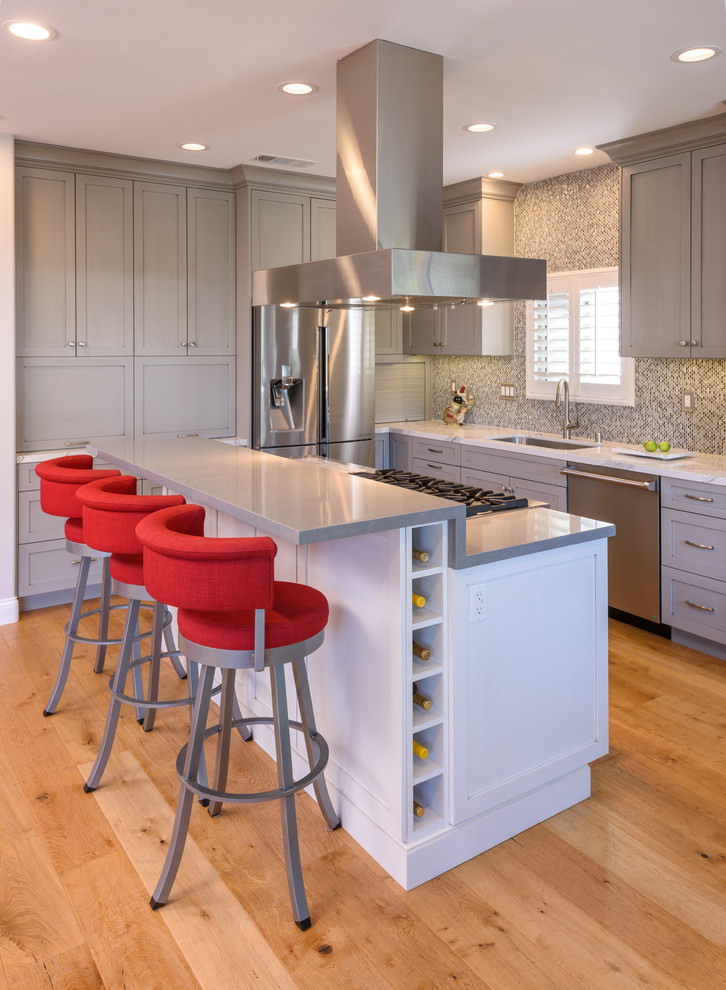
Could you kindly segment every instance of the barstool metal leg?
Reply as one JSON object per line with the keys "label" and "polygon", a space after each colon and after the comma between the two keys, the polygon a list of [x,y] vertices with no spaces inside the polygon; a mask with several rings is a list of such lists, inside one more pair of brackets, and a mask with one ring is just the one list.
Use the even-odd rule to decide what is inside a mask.
{"label": "barstool metal leg", "polygon": [[67,629],[66,639],[56,680],[50,699],[43,712],[45,717],[52,715],[55,711],[65,686],[69,671],[75,643],[74,637],[76,636],[80,619],[91,561],[89,556],[83,555],[80,562],[78,575],[71,609],[71,613]]}
{"label": "barstool metal leg", "polygon": [[[151,907],[155,910],[166,903],[177,874],[184,848],[194,798],[194,794],[182,780],[177,805],[174,825],[165,863],[150,902]],[[185,780],[197,780],[203,747],[207,716],[212,692],[215,668],[202,665],[201,685],[198,689],[192,715],[192,724],[183,773]]]}
{"label": "barstool metal leg", "polygon": [[110,555],[103,558],[102,571],[102,579],[98,637],[100,641],[97,650],[94,672],[101,673],[104,669],[107,646],[108,632],[110,609],[111,583],[110,568]]}
{"label": "barstool metal leg", "polygon": [[[217,740],[216,760],[213,789],[219,791],[225,791],[227,782],[232,729],[231,725],[233,716],[233,703],[235,687],[235,670],[225,668],[222,672],[222,688],[220,702],[220,730]],[[222,802],[211,800],[208,809],[210,816],[215,817],[221,812]]]}
{"label": "barstool metal leg", "polygon": [[[296,924],[303,930],[309,928],[311,924],[302,875],[295,802],[295,796],[292,792],[281,799],[281,813],[284,848],[289,892]],[[272,698],[278,777],[279,787],[288,788],[294,783],[285,679],[285,666],[281,664],[270,667]]]}
{"label": "barstool metal leg", "polygon": [[[112,695],[110,701],[100,749],[93,767],[84,787],[84,792],[89,793],[97,788],[104,772],[113,746],[121,706],[121,702]],[[134,654],[134,639],[137,631],[139,601],[132,598],[129,602],[127,616],[116,670],[112,680],[113,689],[124,691],[131,658]]]}
{"label": "barstool metal leg", "polygon": [[168,608],[164,605],[164,625],[163,634],[167,653],[169,653],[171,661],[180,679],[187,679],[187,672],[178,653],[171,628],[171,623],[166,624],[166,618],[169,613]]}
{"label": "barstool metal leg", "polygon": [[[154,602],[153,609],[153,620],[151,642],[151,653],[147,700],[151,703],[158,701],[161,660],[161,653],[163,630],[163,625],[165,613],[165,606],[158,602]],[[144,731],[152,731],[157,710],[151,707],[146,709],[143,724]]]}
{"label": "barstool metal leg", "polygon": [[[293,662],[293,669],[301,718],[304,729],[304,736],[309,763],[312,768],[317,758],[314,750],[317,731],[305,660],[301,659]],[[317,800],[329,828],[335,830],[341,826],[340,819],[332,805],[324,775],[322,772],[313,783]]]}

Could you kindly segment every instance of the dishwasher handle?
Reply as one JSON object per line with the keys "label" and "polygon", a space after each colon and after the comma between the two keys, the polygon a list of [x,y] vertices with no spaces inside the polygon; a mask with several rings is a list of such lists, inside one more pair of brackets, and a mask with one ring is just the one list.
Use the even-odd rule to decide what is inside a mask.
{"label": "dishwasher handle", "polygon": [[591,479],[627,487],[633,487],[650,491],[657,491],[657,480],[645,481],[639,481],[621,478],[600,474],[566,468],[562,468],[560,472],[562,475],[576,477]]}

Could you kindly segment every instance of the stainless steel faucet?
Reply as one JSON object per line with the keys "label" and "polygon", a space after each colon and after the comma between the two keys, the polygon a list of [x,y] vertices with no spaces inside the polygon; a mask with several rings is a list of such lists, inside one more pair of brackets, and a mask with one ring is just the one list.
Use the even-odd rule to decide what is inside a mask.
{"label": "stainless steel faucet", "polygon": [[561,378],[557,384],[555,405],[559,408],[560,402],[560,395],[562,390],[564,406],[563,415],[563,438],[570,439],[572,430],[579,427],[579,416],[575,415],[575,419],[572,423],[570,420],[569,395],[569,386],[568,382],[565,378]]}

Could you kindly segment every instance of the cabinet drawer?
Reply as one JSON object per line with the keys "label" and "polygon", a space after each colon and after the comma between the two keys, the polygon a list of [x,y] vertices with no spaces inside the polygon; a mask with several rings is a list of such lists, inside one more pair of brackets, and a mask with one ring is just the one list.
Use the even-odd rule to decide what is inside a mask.
{"label": "cabinet drawer", "polygon": [[[18,550],[18,595],[24,596],[69,589],[75,586],[80,558],[67,552],[65,540],[48,541],[21,545]],[[89,585],[100,584],[102,576],[102,557],[91,565],[88,581]]]}
{"label": "cabinet drawer", "polygon": [[560,472],[565,463],[527,454],[515,455],[508,453],[493,452],[490,448],[462,445],[461,454],[461,468],[468,468],[531,480],[565,487],[564,479]]}
{"label": "cabinet drawer", "polygon": [[679,508],[688,512],[704,515],[712,515],[722,517],[726,517],[726,487],[714,485],[703,485],[681,481],[672,481],[663,479],[661,490],[661,505],[663,509],[672,508]]}
{"label": "cabinet drawer", "polygon": [[695,514],[663,509],[661,517],[661,558],[664,565],[706,576],[719,580],[726,580],[726,520],[695,515]]}
{"label": "cabinet drawer", "polygon": [[40,479],[35,471],[36,462],[22,462],[17,464],[17,475],[18,491],[29,491],[38,490],[40,486]]}
{"label": "cabinet drawer", "polygon": [[432,476],[441,479],[458,483],[460,480],[460,469],[458,465],[452,465],[441,461],[417,459],[413,457],[411,469],[414,473]]}
{"label": "cabinet drawer", "polygon": [[65,518],[46,514],[40,506],[40,491],[21,491],[18,495],[18,542],[21,544],[52,540],[64,539]]}
{"label": "cabinet drawer", "polygon": [[661,621],[674,627],[719,643],[726,643],[726,583],[676,570],[664,566],[661,570],[662,578],[662,610]]}
{"label": "cabinet drawer", "polygon": [[414,439],[413,444],[413,459],[432,460],[436,462],[454,465],[460,465],[459,445],[447,441],[439,442],[433,440],[419,439]]}
{"label": "cabinet drawer", "polygon": [[509,476],[486,471],[481,471],[463,467],[461,469],[461,480],[463,484],[476,486],[486,489],[497,490],[509,486],[510,481]]}
{"label": "cabinet drawer", "polygon": [[566,488],[553,485],[539,483],[512,477],[509,484],[514,490],[516,495],[534,501],[546,502],[550,508],[562,511],[566,511]]}

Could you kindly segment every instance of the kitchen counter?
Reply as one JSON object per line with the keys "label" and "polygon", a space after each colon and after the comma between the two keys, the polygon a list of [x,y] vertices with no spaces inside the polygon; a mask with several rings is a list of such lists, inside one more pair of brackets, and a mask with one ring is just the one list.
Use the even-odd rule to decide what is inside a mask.
{"label": "kitchen counter", "polygon": [[606,538],[615,533],[611,525],[543,508],[501,511],[467,518],[464,507],[437,497],[393,487],[350,475],[357,467],[313,457],[298,461],[201,438],[182,438],[167,440],[125,441],[99,441],[89,446],[91,452],[129,472],[143,476],[206,506],[298,546],[449,520],[449,566],[459,569],[557,547]]}
{"label": "kitchen counter", "polygon": [[[641,452],[642,446],[609,441],[589,447],[574,447],[563,450],[497,442],[496,437],[519,435],[544,436],[534,431],[522,430],[515,427],[500,427],[465,424],[461,426],[447,426],[441,420],[384,423],[376,428],[377,434],[394,433],[435,440],[440,443],[455,443],[479,446],[501,454],[539,458],[579,464],[615,468],[620,470],[654,474],[673,479],[726,486],[726,456],[699,453],[694,457],[668,461],[654,458],[615,453],[614,448]],[[586,440],[586,437],[572,436],[573,441]],[[558,434],[549,434],[556,439]]]}

